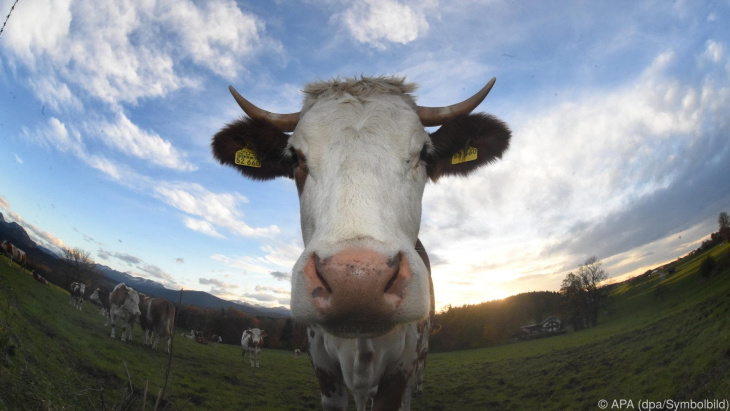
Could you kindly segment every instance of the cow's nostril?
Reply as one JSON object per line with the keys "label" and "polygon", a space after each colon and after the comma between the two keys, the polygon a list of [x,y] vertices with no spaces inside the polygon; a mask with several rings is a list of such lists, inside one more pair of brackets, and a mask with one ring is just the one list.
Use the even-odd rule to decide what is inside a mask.
{"label": "cow's nostril", "polygon": [[315,252],[314,256],[315,268],[316,275],[319,280],[324,288],[320,287],[315,288],[312,293],[312,296],[315,297],[319,296],[325,289],[328,294],[332,294],[332,290],[330,286],[323,276],[322,273],[322,264],[326,264],[326,259],[324,263],[319,259]]}
{"label": "cow's nostril", "polygon": [[386,285],[384,291],[384,293],[388,293],[396,281],[399,275],[399,271],[397,268],[394,274],[390,279]]}

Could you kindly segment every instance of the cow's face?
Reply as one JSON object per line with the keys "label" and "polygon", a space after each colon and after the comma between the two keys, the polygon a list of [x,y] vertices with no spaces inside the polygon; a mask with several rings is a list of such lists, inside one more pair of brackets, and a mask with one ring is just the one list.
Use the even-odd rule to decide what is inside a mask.
{"label": "cow's face", "polygon": [[138,316],[141,314],[139,307],[140,298],[138,292],[128,288],[126,297],[124,301],[123,308],[132,313],[133,315]]}
{"label": "cow's face", "polygon": [[249,329],[244,332],[243,340],[247,338],[250,340],[250,346],[259,347],[263,346],[263,338],[267,336],[266,332],[257,328]]}
{"label": "cow's face", "polygon": [[96,302],[101,304],[101,299],[99,295],[100,289],[98,288],[96,288],[90,296],[89,299],[91,301]]}
{"label": "cow's face", "polygon": [[[430,302],[428,269],[415,250],[420,224],[423,189],[428,179],[437,180],[441,175],[464,174],[500,156],[507,147],[510,133],[504,124],[490,116],[458,114],[447,119],[439,130],[430,135],[423,127],[435,123],[424,120],[410,93],[415,88],[397,79],[364,79],[311,84],[305,90],[308,96],[291,135],[284,134],[269,118],[245,119],[230,125],[213,138],[213,153],[222,163],[236,167],[245,176],[256,179],[267,179],[282,176],[293,178],[299,193],[301,224],[305,249],[293,268],[291,309],[294,317],[304,322],[320,324],[330,332],[345,337],[379,335],[399,324],[419,320],[428,316]],[[454,158],[461,150],[470,154]]]}

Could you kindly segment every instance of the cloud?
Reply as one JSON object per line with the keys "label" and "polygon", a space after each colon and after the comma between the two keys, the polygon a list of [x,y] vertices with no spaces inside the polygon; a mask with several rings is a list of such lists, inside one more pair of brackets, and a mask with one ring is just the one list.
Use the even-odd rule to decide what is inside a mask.
{"label": "cloud", "polygon": [[16,154],[15,155],[15,159],[17,163],[22,164],[23,164],[23,161],[21,157]]}
{"label": "cloud", "polygon": [[209,191],[199,184],[189,183],[176,183],[160,182],[157,187],[153,187],[156,197],[179,210],[201,219],[196,219],[186,216],[184,220],[187,227],[206,234],[218,237],[223,237],[215,230],[215,226],[224,227],[234,234],[245,237],[261,237],[270,236],[279,232],[278,226],[270,226],[266,228],[254,228],[242,221],[242,214],[238,209],[240,205],[248,202],[247,198],[239,194],[222,193],[218,194]]}
{"label": "cloud", "polygon": [[[26,221],[19,215],[11,210],[9,204],[5,198],[0,197],[0,207],[5,210],[7,217],[9,217],[23,227],[34,242],[59,253],[62,249],[67,247],[63,241],[49,232],[41,230],[33,224]],[[4,218],[7,222],[8,218]]]}
{"label": "cloud", "polygon": [[185,262],[183,258],[177,258],[176,261],[176,263],[180,264],[184,264]]}
{"label": "cloud", "polygon": [[289,272],[273,271],[269,273],[271,276],[280,281],[290,281],[291,279],[291,273]]}
{"label": "cloud", "polygon": [[405,3],[394,0],[360,0],[353,2],[352,6],[337,16],[344,26],[357,41],[382,49],[386,48],[387,43],[393,43],[406,44],[414,41],[428,31],[429,25],[425,16],[423,2],[409,2]]}
{"label": "cloud", "polygon": [[236,291],[240,286],[237,284],[231,284],[217,279],[211,278],[199,278],[198,280],[199,284],[204,285],[210,286],[209,292],[214,295],[218,296],[220,298],[229,299],[238,298]]}
{"label": "cloud", "polygon": [[[515,289],[509,281],[526,276],[542,276],[544,280],[533,284],[559,286],[559,280],[550,276],[576,267],[591,255],[604,258],[653,242],[695,225],[716,214],[730,199],[730,183],[725,176],[730,175],[730,148],[725,142],[730,130],[730,80],[725,61],[718,62],[684,82],[671,74],[685,58],[670,50],[659,54],[637,79],[605,91],[598,89],[568,96],[549,106],[527,107],[511,115],[509,122],[513,130],[512,146],[501,161],[477,171],[467,179],[448,178],[426,188],[421,237],[427,249],[436,251],[448,264],[441,266],[434,280],[438,289],[447,278],[478,282],[475,289]],[[659,256],[645,256],[644,265],[660,260]],[[449,289],[466,297],[470,290]],[[616,267],[617,275],[631,267]]]}
{"label": "cloud", "polygon": [[[23,5],[14,13],[12,21],[3,34],[4,43],[18,61],[41,78],[48,76],[52,79],[33,82],[40,99],[55,109],[67,104],[78,106],[78,100],[72,93],[81,94],[117,107],[121,104],[137,104],[139,99],[160,97],[182,87],[198,86],[199,81],[191,71],[179,69],[187,62],[227,78],[235,78],[242,69],[242,58],[252,56],[260,50],[281,52],[281,45],[263,35],[265,30],[262,21],[252,14],[243,12],[232,0],[214,0],[199,4],[186,0],[161,0],[145,2],[104,2],[75,1],[35,2]],[[57,93],[41,93],[56,89]]]}
{"label": "cloud", "polygon": [[114,257],[126,263],[131,266],[132,265],[137,265],[143,262],[140,258],[130,255],[126,253],[120,253],[118,252],[114,254]]}
{"label": "cloud", "polygon": [[108,146],[128,155],[133,156],[159,166],[180,171],[194,171],[198,167],[185,160],[186,156],[173,147],[169,140],[165,140],[155,133],[143,130],[135,124],[130,121],[124,113],[117,111],[115,120],[111,122],[104,120],[86,123],[87,134],[102,141]]}
{"label": "cloud", "polygon": [[172,275],[164,271],[156,265],[152,264],[144,264],[140,269],[149,276],[160,279],[164,280],[170,283],[174,283],[174,279]]}
{"label": "cloud", "polygon": [[110,260],[113,255],[110,251],[106,251],[106,250],[100,248],[97,252],[97,256],[103,260],[107,261],[111,261]]}

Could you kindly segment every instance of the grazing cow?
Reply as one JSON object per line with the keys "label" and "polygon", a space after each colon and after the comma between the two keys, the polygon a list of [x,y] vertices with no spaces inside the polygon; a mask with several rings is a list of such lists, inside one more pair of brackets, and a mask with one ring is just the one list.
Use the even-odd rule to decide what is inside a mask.
{"label": "grazing cow", "polygon": [[112,328],[110,337],[115,338],[115,334],[116,324],[118,319],[122,319],[122,328],[121,341],[126,341],[127,337],[132,342],[132,328],[136,318],[140,315],[139,304],[139,296],[138,292],[127,286],[123,283],[119,283],[113,290],[110,296],[110,319]]}
{"label": "grazing cow", "polygon": [[109,291],[105,288],[96,288],[92,294],[90,295],[89,300],[96,303],[101,306],[102,313],[106,318],[107,320],[104,326],[109,325],[110,321],[110,295]]}
{"label": "grazing cow", "polygon": [[150,344],[153,350],[157,349],[158,342],[160,338],[167,339],[167,353],[170,353],[170,349],[174,327],[175,313],[175,305],[164,298],[147,298],[139,306],[145,306],[141,309],[140,324],[143,324],[144,344]]}
{"label": "grazing cow", "polygon": [[243,358],[245,363],[245,356],[247,352],[249,353],[250,363],[251,367],[259,368],[259,363],[261,348],[263,345],[263,338],[267,336],[266,332],[257,328],[244,330],[241,340]]}
{"label": "grazing cow", "polygon": [[70,290],[71,302],[73,306],[79,310],[81,310],[82,304],[84,300],[84,297],[86,286],[84,283],[74,282],[70,286]]}
{"label": "grazing cow", "polygon": [[10,259],[7,266],[12,266],[12,262],[16,261],[21,269],[21,271],[26,262],[26,253],[6,240],[5,239],[0,246]]}
{"label": "grazing cow", "polygon": [[34,279],[44,285],[48,285],[48,283],[46,279],[39,274],[36,273],[34,269],[31,273]]}
{"label": "grazing cow", "polygon": [[211,337],[210,341],[211,343],[214,347],[218,345],[221,341],[222,343],[222,337],[216,334],[213,334]]}
{"label": "grazing cow", "polygon": [[[419,107],[411,94],[416,87],[400,78],[377,77],[316,82],[305,86],[303,107],[299,113],[275,114],[257,107],[230,88],[238,104],[249,117],[231,123],[216,134],[211,143],[213,154],[221,163],[235,168],[244,176],[258,181],[282,177],[294,178],[298,193],[304,250],[292,269],[291,311],[294,318],[308,325],[308,350],[319,382],[324,409],[347,409],[348,397],[345,385],[353,394],[359,411],[372,398],[374,409],[409,409],[413,374],[428,336],[434,309],[433,289],[427,255],[418,237],[423,193],[427,180],[437,181],[441,176],[464,176],[501,157],[508,146],[511,132],[503,122],[485,113],[470,114],[482,102],[493,85],[494,78],[474,96],[449,107]],[[442,126],[429,134],[424,127]]]}

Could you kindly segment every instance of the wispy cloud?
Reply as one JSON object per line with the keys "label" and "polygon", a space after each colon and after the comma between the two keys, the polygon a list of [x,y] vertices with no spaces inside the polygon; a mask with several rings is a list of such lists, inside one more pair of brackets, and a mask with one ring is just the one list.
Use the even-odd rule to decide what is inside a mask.
{"label": "wispy cloud", "polygon": [[359,0],[352,3],[350,7],[336,16],[353,37],[358,41],[384,50],[391,43],[407,44],[422,36],[428,31],[429,27],[426,17],[426,10],[435,8],[436,4],[432,2],[403,2],[395,0]]}

